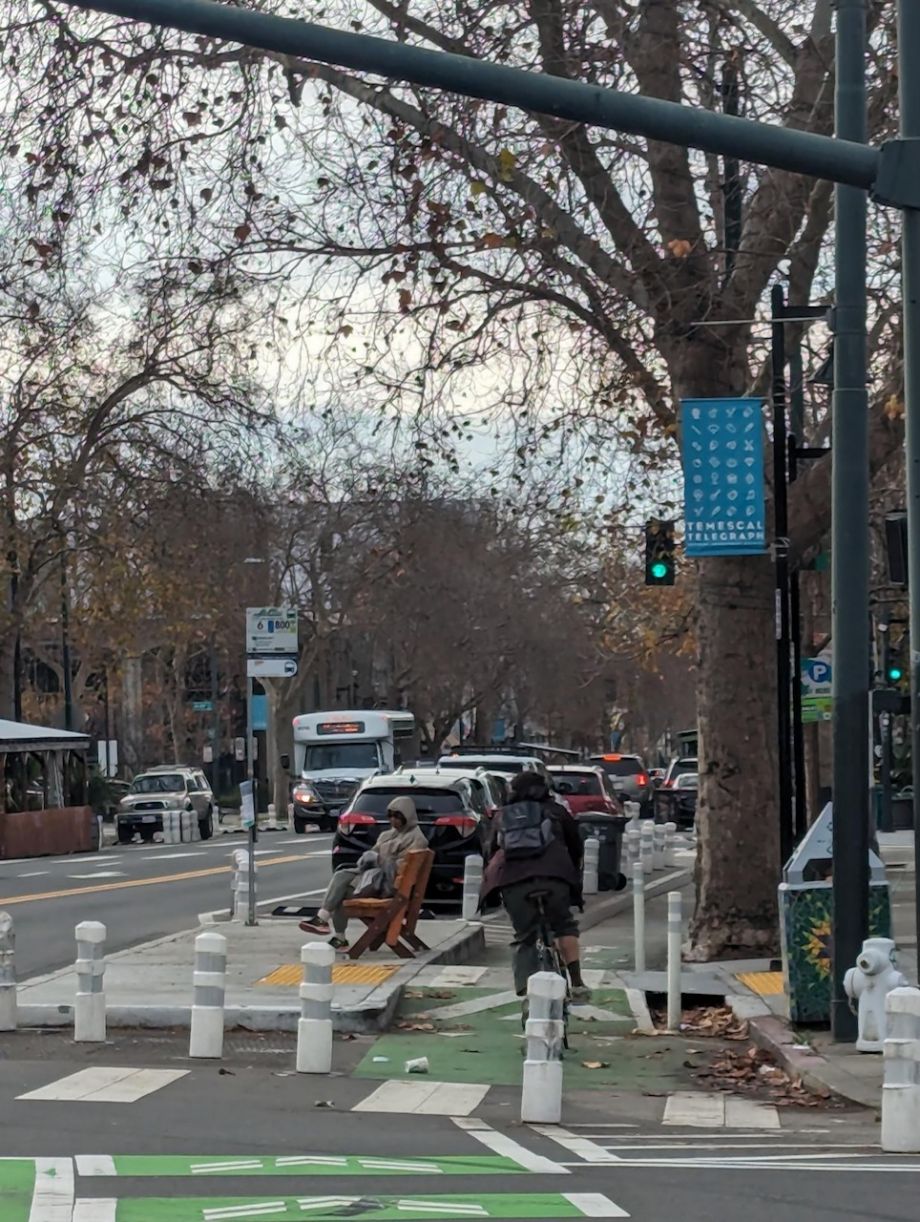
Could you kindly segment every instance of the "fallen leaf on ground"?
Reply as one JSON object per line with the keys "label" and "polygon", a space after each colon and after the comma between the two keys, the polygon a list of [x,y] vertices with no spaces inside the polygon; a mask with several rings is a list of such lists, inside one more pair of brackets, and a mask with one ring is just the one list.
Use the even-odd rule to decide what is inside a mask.
{"label": "fallen leaf on ground", "polygon": [[609,1063],[600,1061],[582,1061],[582,1067],[592,1070],[602,1069],[609,1067]]}

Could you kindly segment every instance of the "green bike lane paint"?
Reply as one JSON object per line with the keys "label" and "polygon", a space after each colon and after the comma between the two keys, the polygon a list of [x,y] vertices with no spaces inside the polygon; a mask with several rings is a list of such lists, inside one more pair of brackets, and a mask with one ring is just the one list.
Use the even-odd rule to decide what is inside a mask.
{"label": "green bike lane paint", "polygon": [[114,1176],[148,1178],[283,1176],[337,1176],[342,1177],[404,1175],[468,1175],[521,1174],[527,1170],[510,1158],[497,1155],[448,1155],[440,1157],[411,1157],[358,1155],[291,1154],[275,1156],[194,1156],[176,1155],[76,1156],[77,1173],[82,1177]]}
{"label": "green bike lane paint", "polygon": [[334,1222],[342,1217],[383,1221],[415,1218],[421,1220],[479,1218],[516,1219],[626,1218],[630,1215],[600,1193],[509,1193],[495,1194],[361,1196],[352,1194],[295,1197],[233,1198],[81,1198],[76,1203],[74,1222],[251,1222],[274,1222],[306,1217],[319,1222]]}

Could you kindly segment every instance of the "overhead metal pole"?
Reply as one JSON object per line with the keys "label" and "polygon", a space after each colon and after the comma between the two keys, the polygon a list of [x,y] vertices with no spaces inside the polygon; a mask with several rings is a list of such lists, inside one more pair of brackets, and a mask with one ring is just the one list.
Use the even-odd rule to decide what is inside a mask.
{"label": "overhead metal pole", "polygon": [[[904,378],[905,400],[909,608],[909,658],[912,758],[914,771],[913,814],[915,856],[920,853],[920,683],[920,210],[906,209],[904,213],[902,247]],[[898,33],[900,133],[904,140],[920,141],[920,77],[915,60],[920,43],[920,4],[915,0],[898,0]],[[917,931],[920,938],[920,879],[918,875],[915,885]]]}
{"label": "overhead metal pole", "polygon": [[791,734],[790,713],[790,663],[789,548],[787,474],[787,409],[785,335],[785,295],[783,285],[777,282],[771,289],[771,317],[772,327],[771,350],[772,386],[774,542],[776,604],[777,726],[780,860],[783,867],[792,854],[794,844]]}
{"label": "overhead metal pole", "polygon": [[472,57],[433,51],[393,41],[203,0],[64,0],[68,5],[248,45],[252,47],[344,67],[440,90],[481,98],[590,125],[638,134],[645,137],[869,189],[877,180],[883,158],[877,149],[812,133],[688,107],[681,104],[603,88],[555,76],[508,67]]}
{"label": "overhead metal pole", "polygon": [[[836,247],[835,254],[836,291],[832,455],[833,811],[833,982],[830,1025],[835,1041],[855,1042],[858,1024],[843,987],[845,971],[854,964],[868,929],[869,796],[868,792],[869,676],[868,398],[866,388],[866,192],[839,184],[835,194]],[[835,128],[837,136],[861,142],[867,139],[865,72],[866,46],[866,0],[837,0]]]}

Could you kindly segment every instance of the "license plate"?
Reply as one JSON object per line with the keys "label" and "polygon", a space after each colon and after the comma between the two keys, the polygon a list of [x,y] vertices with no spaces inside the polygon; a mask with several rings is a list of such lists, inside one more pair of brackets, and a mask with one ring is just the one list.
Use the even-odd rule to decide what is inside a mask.
{"label": "license plate", "polygon": [[156,815],[143,815],[141,821],[144,823],[154,823],[158,820]]}

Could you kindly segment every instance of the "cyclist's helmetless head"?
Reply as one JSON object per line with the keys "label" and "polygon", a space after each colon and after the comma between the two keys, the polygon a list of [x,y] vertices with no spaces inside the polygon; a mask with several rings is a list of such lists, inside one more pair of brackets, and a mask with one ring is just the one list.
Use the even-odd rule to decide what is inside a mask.
{"label": "cyclist's helmetless head", "polygon": [[514,776],[511,785],[511,791],[512,801],[543,801],[549,796],[549,790],[544,777],[539,773],[531,771],[524,771]]}

